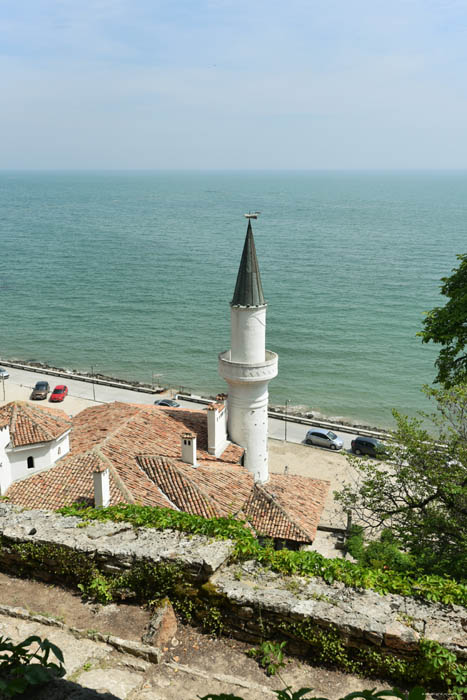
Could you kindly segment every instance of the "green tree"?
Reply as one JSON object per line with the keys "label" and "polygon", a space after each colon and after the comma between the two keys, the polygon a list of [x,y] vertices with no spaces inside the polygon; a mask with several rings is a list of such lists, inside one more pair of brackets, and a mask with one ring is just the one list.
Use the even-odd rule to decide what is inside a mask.
{"label": "green tree", "polygon": [[393,411],[398,426],[392,435],[393,441],[388,448],[390,457],[386,462],[349,457],[358,475],[356,482],[336,494],[336,498],[351,511],[370,537],[375,537],[389,528],[393,536],[393,544],[414,557],[416,566],[428,573],[448,574],[462,581],[467,577],[467,386],[463,385],[446,390],[425,389],[427,393],[437,401],[437,414],[431,417],[437,427],[437,436],[430,435],[419,419],[410,419]]}
{"label": "green tree", "polygon": [[459,267],[452,270],[453,274],[449,277],[442,278],[441,292],[448,300],[444,307],[436,307],[427,314],[424,320],[424,330],[419,333],[424,343],[432,342],[442,345],[436,364],[438,373],[435,381],[447,387],[467,382],[467,354],[466,350],[467,340],[467,254],[456,256],[460,261]]}

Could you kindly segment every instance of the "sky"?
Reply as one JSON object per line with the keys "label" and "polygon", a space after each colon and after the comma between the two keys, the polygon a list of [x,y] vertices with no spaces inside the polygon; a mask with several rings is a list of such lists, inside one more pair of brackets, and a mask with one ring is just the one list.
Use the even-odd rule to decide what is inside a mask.
{"label": "sky", "polygon": [[467,0],[0,0],[0,169],[466,169],[467,160]]}

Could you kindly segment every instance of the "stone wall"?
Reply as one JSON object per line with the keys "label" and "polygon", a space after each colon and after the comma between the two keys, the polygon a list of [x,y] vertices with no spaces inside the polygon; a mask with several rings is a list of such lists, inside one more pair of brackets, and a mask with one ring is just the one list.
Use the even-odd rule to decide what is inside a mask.
{"label": "stone wall", "polygon": [[[270,638],[290,638],[289,652],[303,653],[306,643],[293,631],[305,623],[311,623],[316,629],[335,632],[346,646],[374,649],[408,658],[417,652],[421,636],[435,641],[457,654],[459,659],[467,659],[467,611],[460,606],[437,604],[394,595],[380,595],[370,590],[351,589],[338,582],[328,585],[320,579],[285,577],[263,569],[255,562],[229,565],[234,543],[187,535],[169,530],[135,529],[127,523],[96,523],[83,527],[79,518],[66,518],[49,511],[24,511],[0,502],[0,569],[15,574],[19,559],[13,545],[20,543],[52,544],[91,557],[98,569],[108,574],[117,574],[127,571],[137,562],[176,562],[182,568],[196,617],[196,604],[201,601],[204,615],[209,606],[221,616],[224,633],[249,641],[255,642]],[[49,570],[32,571],[39,579],[52,580],[57,578],[56,572]]]}

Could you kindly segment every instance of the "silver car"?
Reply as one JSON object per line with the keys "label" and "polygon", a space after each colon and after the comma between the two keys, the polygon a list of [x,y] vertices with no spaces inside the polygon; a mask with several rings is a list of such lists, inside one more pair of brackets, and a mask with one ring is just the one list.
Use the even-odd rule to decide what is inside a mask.
{"label": "silver car", "polygon": [[5,368],[1,367],[0,368],[0,381],[3,379],[8,379],[9,377],[9,373]]}
{"label": "silver car", "polygon": [[343,446],[343,440],[330,430],[312,427],[307,433],[305,439],[305,444],[316,445],[322,447],[326,447],[332,450],[340,450]]}

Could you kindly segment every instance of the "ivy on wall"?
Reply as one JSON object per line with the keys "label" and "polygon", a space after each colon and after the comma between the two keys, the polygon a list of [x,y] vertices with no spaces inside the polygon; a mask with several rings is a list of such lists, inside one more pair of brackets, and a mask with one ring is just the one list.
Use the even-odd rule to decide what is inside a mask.
{"label": "ivy on wall", "polygon": [[137,527],[151,527],[159,529],[173,529],[188,533],[223,539],[230,539],[235,542],[234,561],[253,559],[272,570],[285,575],[312,576],[322,578],[327,584],[338,580],[348,587],[371,589],[382,595],[389,593],[413,597],[446,604],[456,604],[467,607],[467,586],[450,578],[436,575],[419,575],[376,568],[363,567],[343,559],[327,559],[318,553],[306,551],[276,550],[271,546],[262,546],[246,524],[232,517],[206,519],[199,516],[163,508],[123,504],[100,509],[77,505],[59,509],[62,515],[82,517],[85,521],[98,520],[126,521]]}

